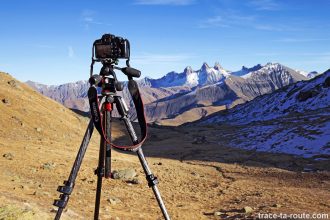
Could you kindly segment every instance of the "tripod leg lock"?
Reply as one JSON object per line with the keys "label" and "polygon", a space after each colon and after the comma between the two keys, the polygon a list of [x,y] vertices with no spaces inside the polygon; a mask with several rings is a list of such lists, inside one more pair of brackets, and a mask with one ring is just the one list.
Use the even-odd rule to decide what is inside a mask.
{"label": "tripod leg lock", "polygon": [[55,206],[61,208],[65,208],[67,204],[69,199],[69,195],[65,194],[61,194],[59,198],[60,199],[55,200],[53,204]]}
{"label": "tripod leg lock", "polygon": [[73,190],[74,184],[68,181],[64,181],[64,186],[59,186],[57,190],[58,192],[62,192],[61,193],[70,195],[71,194]]}
{"label": "tripod leg lock", "polygon": [[64,181],[63,186],[59,186],[57,190],[58,192],[63,193],[58,197],[60,198],[54,201],[53,205],[60,208],[64,208],[67,204],[69,199],[69,196],[72,192],[74,187],[74,183],[68,181]]}
{"label": "tripod leg lock", "polygon": [[152,174],[147,175],[146,177],[148,184],[149,187],[152,187],[158,184],[159,183],[157,177],[156,177]]}
{"label": "tripod leg lock", "polygon": [[103,177],[105,174],[105,169],[103,168],[99,168],[98,166],[98,168],[94,170],[94,174],[98,176]]}

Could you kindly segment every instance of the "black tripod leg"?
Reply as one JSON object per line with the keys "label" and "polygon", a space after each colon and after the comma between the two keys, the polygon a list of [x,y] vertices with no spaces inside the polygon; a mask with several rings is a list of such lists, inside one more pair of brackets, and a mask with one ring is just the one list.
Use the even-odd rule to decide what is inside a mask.
{"label": "black tripod leg", "polygon": [[73,166],[69,177],[67,181],[64,181],[64,186],[59,186],[57,190],[61,193],[62,193],[59,198],[61,198],[54,201],[54,206],[57,206],[58,208],[55,218],[55,220],[59,220],[63,211],[67,204],[69,199],[70,194],[72,193],[76,178],[82,162],[84,156],[94,129],[94,125],[92,120],[90,120],[88,127],[86,131],[82,142],[78,153],[77,155]]}
{"label": "black tripod leg", "polygon": [[[98,168],[95,171],[96,176],[97,174],[97,183],[96,194],[95,203],[94,216],[94,220],[98,220],[99,218],[100,201],[101,197],[102,185],[102,179],[104,176],[104,168],[105,158],[106,142],[103,138],[101,135],[100,147],[99,154]],[[103,117],[103,121],[102,123],[106,124],[106,117],[107,116]]]}
{"label": "black tripod leg", "polygon": [[[105,142],[106,155],[105,158],[105,178],[110,178],[111,176],[111,145],[107,142]],[[108,140],[111,141],[111,110],[107,110],[105,113],[105,123],[104,129],[105,127],[105,133]]]}
{"label": "black tripod leg", "polygon": [[[170,218],[163,201],[160,194],[159,190],[157,186],[158,182],[157,177],[154,176],[151,171],[145,158],[141,147],[139,147],[137,151],[137,154],[139,158],[141,164],[146,175],[146,178],[148,182],[148,186],[151,187],[154,193],[158,203],[163,215],[166,220],[170,220]],[[118,111],[122,117],[122,119],[124,122],[129,134],[133,144],[138,144],[138,139],[134,129],[130,120],[128,119],[127,114],[124,108],[121,98],[116,96],[115,99],[116,104]]]}
{"label": "black tripod leg", "polygon": [[99,214],[100,202],[102,186],[102,179],[104,175],[104,142],[105,141],[101,140],[99,155],[99,160],[98,167],[95,171],[95,173],[97,176],[97,183],[96,196],[95,203],[94,216],[94,220],[98,220]]}

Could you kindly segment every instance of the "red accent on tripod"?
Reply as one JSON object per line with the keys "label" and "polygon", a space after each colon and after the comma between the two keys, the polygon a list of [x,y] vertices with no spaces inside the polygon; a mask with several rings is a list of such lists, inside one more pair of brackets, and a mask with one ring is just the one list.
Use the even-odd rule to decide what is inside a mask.
{"label": "red accent on tripod", "polygon": [[112,111],[112,104],[110,103],[105,103],[105,111]]}

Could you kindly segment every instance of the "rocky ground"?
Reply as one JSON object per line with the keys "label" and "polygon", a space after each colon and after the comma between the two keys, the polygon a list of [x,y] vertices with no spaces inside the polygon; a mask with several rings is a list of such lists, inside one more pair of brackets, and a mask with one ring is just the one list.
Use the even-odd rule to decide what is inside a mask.
{"label": "rocky ground", "polygon": [[[262,213],[291,213],[314,212],[329,213],[330,187],[330,174],[327,170],[329,163],[325,161],[313,161],[285,155],[278,155],[240,150],[226,147],[213,142],[212,138],[203,138],[203,133],[212,134],[206,131],[210,128],[199,129],[183,129],[151,128],[151,137],[145,147],[145,152],[151,168],[159,178],[160,182],[159,187],[169,211],[173,219],[223,219],[246,218]],[[46,139],[36,143],[31,143],[25,149],[26,143],[11,142],[9,146],[5,143],[1,148],[2,156],[1,160],[1,208],[5,209],[14,207],[20,212],[19,216],[27,215],[26,211],[32,215],[31,219],[43,219],[46,215],[49,219],[55,214],[51,204],[58,195],[56,188],[68,175],[79,145],[79,135],[74,139],[64,143],[58,143],[51,145]],[[115,175],[116,179],[105,180],[102,197],[101,219],[161,219],[161,214],[151,191],[148,187],[138,160],[135,155],[113,152],[113,170],[126,170],[127,180],[120,175]],[[68,206],[68,210],[62,215],[68,219],[91,219],[93,214],[96,180],[93,171],[97,164],[98,149],[96,137],[88,150],[77,180],[74,192]],[[313,167],[314,172],[303,172],[304,167]],[[2,210],[0,216],[6,213]]]}
{"label": "rocky ground", "polygon": [[[312,160],[281,154],[273,154],[232,148],[228,147],[235,133],[240,131],[238,127],[222,125],[215,126],[181,127],[164,127],[155,125],[150,128],[149,138],[144,147],[145,154],[152,170],[159,179],[159,188],[172,219],[251,219],[261,213],[330,213],[330,183],[329,160]],[[5,74],[1,74],[0,87],[0,165],[0,219],[53,219],[55,212],[52,202],[60,194],[55,190],[68,176],[87,124],[87,119],[80,117],[53,101],[44,97],[18,82],[11,82],[12,78]],[[136,155],[113,151],[112,160],[112,169],[117,170],[116,179],[104,179],[100,219],[162,219],[156,200],[148,186]],[[68,209],[63,213],[63,219],[92,219],[94,206],[96,182],[94,171],[97,165],[99,136],[95,134],[88,149],[76,182],[75,188],[68,205]],[[126,140],[123,126],[115,122],[114,138],[120,142]]]}

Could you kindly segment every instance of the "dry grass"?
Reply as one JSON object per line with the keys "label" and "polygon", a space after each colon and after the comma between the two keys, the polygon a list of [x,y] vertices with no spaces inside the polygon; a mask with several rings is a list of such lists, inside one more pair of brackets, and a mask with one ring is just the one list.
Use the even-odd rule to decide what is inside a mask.
{"label": "dry grass", "polygon": [[175,117],[170,119],[164,119],[160,121],[159,120],[159,124],[167,126],[178,126],[188,122],[192,122],[201,119],[201,118],[222,110],[226,109],[226,107],[224,106],[208,106],[206,107],[198,107],[190,109]]}
{"label": "dry grass", "polygon": [[[330,188],[329,173],[325,171],[314,173],[303,173],[299,171],[306,165],[314,162],[285,155],[276,155],[228,148],[226,144],[239,127],[224,126],[192,127],[154,127],[150,128],[150,136],[144,148],[150,166],[160,181],[159,187],[172,219],[220,219],[212,214],[217,211],[222,211],[224,216],[237,216],[241,219],[259,212],[287,213],[298,212],[329,212]],[[59,197],[56,188],[68,176],[88,121],[78,116],[69,110],[18,82],[15,88],[7,83],[13,79],[5,74],[0,74],[0,162],[1,166],[0,179],[0,216],[3,209],[18,215],[29,206],[28,213],[36,219],[52,219],[55,213],[51,212],[53,199]],[[101,219],[152,219],[160,219],[161,215],[153,195],[146,182],[137,158],[134,154],[124,154],[113,151],[113,169],[132,168],[136,169],[142,184],[130,185],[120,180],[105,180],[102,195]],[[99,135],[94,134],[93,138],[85,157],[67,210],[62,216],[67,219],[92,219],[93,211],[96,183],[96,177],[92,174],[97,165]],[[118,140],[124,139],[123,126],[115,122],[114,137]],[[114,205],[106,201],[111,195],[118,198],[122,201]],[[251,206],[255,211],[247,215],[241,211],[244,206]],[[206,142],[199,144],[197,139],[202,136],[206,136]],[[1,99],[8,99],[10,103],[4,104]],[[10,153],[12,158],[2,156]],[[219,143],[219,137],[223,137],[223,141]],[[280,203],[280,207],[273,206]],[[288,165],[294,163],[294,167]]]}

